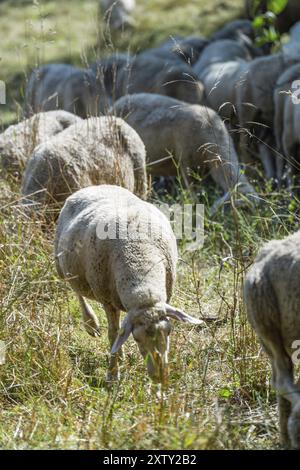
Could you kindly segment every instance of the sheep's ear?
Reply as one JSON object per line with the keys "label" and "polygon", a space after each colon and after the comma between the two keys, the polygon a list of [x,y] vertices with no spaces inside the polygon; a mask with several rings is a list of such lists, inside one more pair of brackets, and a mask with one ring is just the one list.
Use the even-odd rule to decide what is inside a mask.
{"label": "sheep's ear", "polygon": [[176,320],[192,324],[199,325],[204,323],[204,321],[195,318],[189,315],[178,309],[167,304],[165,305],[166,309],[166,312],[167,316]]}
{"label": "sheep's ear", "polygon": [[123,321],[121,327],[119,331],[118,336],[113,345],[111,350],[111,354],[116,354],[129,337],[132,332],[133,327],[128,315],[127,314]]}

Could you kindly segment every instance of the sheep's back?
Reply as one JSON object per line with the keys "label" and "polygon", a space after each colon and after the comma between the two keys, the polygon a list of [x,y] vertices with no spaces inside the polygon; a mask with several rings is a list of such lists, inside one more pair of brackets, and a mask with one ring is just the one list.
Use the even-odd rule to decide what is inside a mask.
{"label": "sheep's back", "polygon": [[247,275],[245,283],[245,294],[248,310],[249,319],[252,324],[261,337],[268,337],[273,330],[280,334],[287,351],[291,352],[292,342],[300,337],[300,290],[298,280],[300,273],[300,231],[282,240],[274,240],[266,244],[260,251],[256,258],[252,267]]}

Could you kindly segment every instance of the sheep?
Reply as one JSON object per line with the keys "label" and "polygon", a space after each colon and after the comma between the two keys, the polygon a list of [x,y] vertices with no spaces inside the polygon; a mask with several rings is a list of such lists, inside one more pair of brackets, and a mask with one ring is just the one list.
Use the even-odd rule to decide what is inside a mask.
{"label": "sheep", "polygon": [[265,170],[267,178],[276,180],[276,171],[275,160],[276,162],[275,138],[273,130],[274,124],[274,90],[278,79],[283,72],[292,65],[298,62],[298,58],[294,57],[289,57],[280,52],[269,56],[257,58],[248,63],[244,67],[242,76],[240,76],[235,85],[235,103],[236,107],[238,124],[241,129],[247,129],[247,132],[242,135],[243,139],[248,133],[253,135],[260,144],[261,149],[264,146],[263,142],[268,143],[263,152],[260,150],[259,155],[262,160]]}
{"label": "sheep", "polygon": [[300,387],[294,383],[293,372],[293,356],[295,341],[299,341],[300,335],[300,319],[299,315],[300,303],[300,293],[298,285],[298,275],[300,275],[300,231],[282,240],[274,240],[264,245],[247,275],[245,280],[244,291],[245,302],[249,321],[256,332],[263,347],[270,359],[273,373],[273,385],[276,390],[278,398],[280,431],[282,445],[300,449]]}
{"label": "sheep", "polygon": [[222,28],[211,35],[210,40],[211,41],[228,40],[232,40],[239,43],[247,48],[252,57],[260,56],[264,53],[262,50],[254,45],[255,35],[254,28],[253,30],[252,22],[246,19],[238,19],[225,24]]}
{"label": "sheep", "polygon": [[3,174],[13,174],[19,178],[23,171],[29,158],[33,152],[36,146],[56,135],[73,124],[81,122],[81,118],[65,111],[51,111],[37,114],[30,118],[9,127],[0,135],[0,164]]}
{"label": "sheep", "polygon": [[187,64],[170,61],[166,61],[163,59],[146,53],[138,56],[134,59],[128,68],[123,68],[120,73],[118,87],[120,91],[120,95],[115,97],[118,98],[127,94],[144,93],[155,93],[172,97],[190,103],[201,103],[203,95],[203,85],[198,79],[191,68]]}
{"label": "sheep", "polygon": [[104,16],[104,20],[108,22],[109,28],[116,31],[124,29],[133,25],[133,21],[131,15],[136,8],[136,4],[135,0],[100,0],[99,4],[100,12],[102,12]]}
{"label": "sheep", "polygon": [[[300,4],[299,0],[288,0],[287,4],[283,11],[277,15],[275,22],[275,26],[281,34],[288,32],[291,26],[300,19]],[[255,4],[255,0],[245,0],[245,7],[246,15],[251,19],[259,13],[265,13],[268,9],[267,0],[260,1],[259,6],[259,10],[258,12]]]}
{"label": "sheep", "polygon": [[97,184],[116,184],[127,188],[142,197],[146,197],[147,185],[145,167],[145,149],[143,143],[135,131],[121,119],[118,119],[111,117],[91,118],[70,127],[52,139],[36,148],[28,162],[22,183],[22,193],[24,197],[24,204],[35,209],[53,202],[60,208],[67,197],[75,191],[84,187]]}
{"label": "sheep", "polygon": [[137,132],[145,144],[147,155],[147,168],[154,176],[170,176],[178,174],[176,165],[180,164],[180,170],[184,180],[188,186],[187,172],[191,170],[198,171],[204,167],[208,168],[214,181],[226,192],[225,199],[229,197],[229,192],[237,183],[241,193],[249,195],[255,199],[257,194],[254,189],[241,171],[237,156],[230,136],[224,124],[218,115],[211,109],[201,106],[184,103],[169,97],[164,97],[154,94],[137,94],[121,98],[115,103],[112,112],[126,120]]}
{"label": "sheep", "polygon": [[[289,57],[281,53],[257,58],[249,62],[243,46],[230,40],[225,41],[217,41],[206,47],[199,61],[194,65],[194,70],[204,85],[205,91],[205,102],[214,109],[233,127],[237,125],[239,130],[244,130],[240,135],[241,149],[245,148],[247,153],[252,152],[259,157],[263,165],[265,173],[267,179],[276,179],[275,160],[276,162],[275,139],[272,129],[274,121],[274,104],[273,95],[276,82],[284,70],[299,60],[295,57]],[[250,146],[247,141],[249,134],[256,137],[256,141]],[[242,151],[242,160],[247,161],[248,157]]]}
{"label": "sheep", "polygon": [[298,21],[290,30],[289,32],[290,38],[288,42],[282,46],[282,52],[287,56],[295,57],[300,59],[300,21]]}
{"label": "sheep", "polygon": [[[82,189],[68,198],[59,216],[55,244],[55,254],[57,270],[60,277],[69,281],[72,288],[78,295],[82,311],[84,328],[91,335],[100,335],[99,320],[84,298],[101,302],[106,314],[108,323],[108,333],[111,350],[107,381],[111,382],[118,378],[118,357],[122,346],[128,338],[132,334],[146,363],[149,376],[155,382],[163,382],[167,373],[169,342],[169,336],[171,329],[170,318],[193,324],[203,323],[168,304],[172,291],[176,273],[177,253],[176,240],[168,220],[158,208],[140,199],[127,190],[116,186],[102,185]],[[120,311],[127,312],[120,329]]]}
{"label": "sheep", "polygon": [[[274,130],[278,152],[276,160],[276,173],[278,181],[281,182],[285,166],[287,166],[289,177],[299,169],[300,159],[300,112],[299,97],[300,63],[287,69],[278,79],[274,93],[274,105],[275,109]],[[299,86],[293,89],[294,82]]]}
{"label": "sheep", "polygon": [[[232,114],[232,109],[236,110],[240,126],[246,126],[248,121],[254,121],[260,118],[264,124],[272,126],[274,113],[273,96],[274,87],[280,75],[290,66],[298,62],[299,57],[289,57],[281,53],[261,57],[251,60],[245,48],[236,42],[228,40],[214,42],[206,47],[198,62],[194,66],[194,71],[200,80],[204,82],[206,100],[211,107],[216,110],[222,108],[225,118]],[[231,105],[224,109],[224,103]]]}
{"label": "sheep", "polygon": [[274,119],[274,100],[273,96],[275,87],[278,79],[286,69],[299,61],[299,59],[288,57],[281,53],[277,53],[270,56],[258,58],[248,63],[246,68],[244,69],[242,79],[238,80],[236,90],[236,95],[237,111],[240,125],[246,128],[249,123],[260,122],[272,128]]}
{"label": "sheep", "polygon": [[24,114],[28,116],[33,113],[58,109],[62,109],[78,115],[84,118],[96,115],[104,111],[107,104],[107,98],[100,81],[97,81],[95,75],[91,69],[79,69],[67,64],[48,64],[33,70],[26,89]]}

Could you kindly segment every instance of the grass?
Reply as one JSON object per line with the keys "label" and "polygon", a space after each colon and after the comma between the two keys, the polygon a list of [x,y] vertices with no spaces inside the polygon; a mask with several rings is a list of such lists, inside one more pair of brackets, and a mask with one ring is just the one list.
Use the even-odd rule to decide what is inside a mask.
{"label": "grass", "polygon": [[[88,449],[254,449],[279,448],[275,394],[270,385],[270,366],[246,320],[241,292],[244,274],[261,244],[268,239],[282,237],[299,227],[298,202],[284,192],[275,193],[269,188],[258,188],[265,203],[258,212],[242,211],[218,213],[214,219],[206,218],[204,248],[193,253],[186,252],[184,243],[180,243],[180,257],[177,286],[173,298],[174,303],[197,316],[213,316],[218,318],[204,327],[190,327],[175,324],[171,342],[169,386],[164,398],[159,399],[149,384],[143,363],[132,340],[126,345],[121,382],[110,392],[105,388],[104,379],[108,360],[105,316],[99,305],[94,306],[100,317],[103,334],[100,338],[91,339],[82,328],[78,303],[70,288],[57,278],[53,257],[54,224],[45,228],[39,220],[29,219],[18,208],[19,182],[0,180],[0,337],[7,345],[6,361],[0,368],[0,447],[14,449],[32,448],[37,449],[59,448]],[[3,123],[16,119],[29,66],[44,61],[66,61],[78,64],[86,57],[89,62],[100,51],[107,52],[111,46],[100,33],[97,40],[96,1],[33,2],[8,0],[0,3],[0,28],[3,33],[1,78],[8,82],[9,96],[8,106],[1,109]],[[180,0],[147,1],[139,0],[134,34],[114,38],[120,48],[136,50],[152,46],[170,34],[209,33],[225,21],[240,14],[242,2],[237,0],[225,1]],[[207,204],[216,196],[212,188],[207,195],[199,183],[199,201]],[[181,192],[179,198],[190,198],[189,194]]]}

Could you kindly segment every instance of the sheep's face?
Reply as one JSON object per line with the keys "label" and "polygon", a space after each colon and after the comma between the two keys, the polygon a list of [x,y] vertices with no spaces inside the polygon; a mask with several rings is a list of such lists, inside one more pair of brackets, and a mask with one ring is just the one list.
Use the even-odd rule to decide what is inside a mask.
{"label": "sheep's face", "polygon": [[150,309],[135,321],[132,333],[142,355],[145,360],[149,376],[155,382],[166,382],[168,371],[169,336],[171,331],[171,325],[164,312],[154,312]]}

